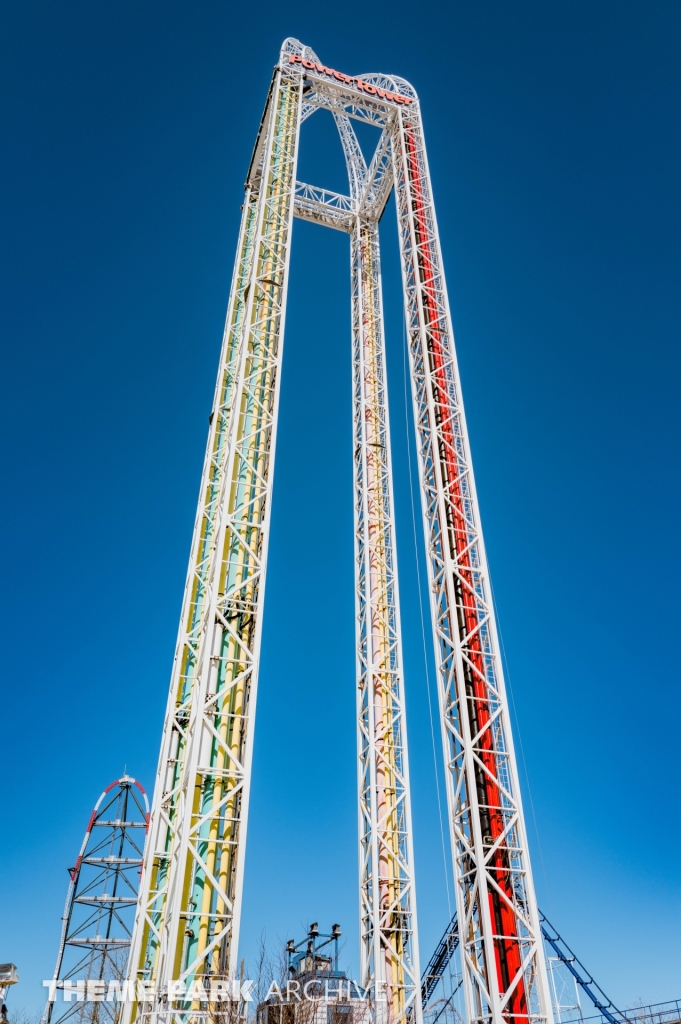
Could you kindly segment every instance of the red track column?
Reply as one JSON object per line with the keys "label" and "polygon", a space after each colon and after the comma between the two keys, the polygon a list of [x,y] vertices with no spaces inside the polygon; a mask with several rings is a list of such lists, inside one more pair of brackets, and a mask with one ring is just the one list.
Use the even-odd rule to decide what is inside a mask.
{"label": "red track column", "polygon": [[394,147],[394,168],[413,395],[430,588],[457,905],[468,1013],[470,1021],[550,1021],[551,1009],[497,637],[463,408],[445,282],[417,97],[400,113]]}

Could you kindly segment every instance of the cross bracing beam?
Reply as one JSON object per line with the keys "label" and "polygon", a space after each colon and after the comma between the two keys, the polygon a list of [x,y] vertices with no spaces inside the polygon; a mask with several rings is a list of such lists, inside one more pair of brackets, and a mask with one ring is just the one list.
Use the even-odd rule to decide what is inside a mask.
{"label": "cross bracing beam", "polygon": [[379,128],[384,128],[392,123],[395,117],[395,109],[380,100],[365,102],[364,97],[358,94],[356,89],[325,80],[313,74],[309,74],[310,91],[305,94],[305,101],[308,117],[316,109],[325,109],[334,114],[340,114],[364,123],[369,123]]}
{"label": "cross bracing beam", "polygon": [[334,118],[339,134],[345,158],[350,188],[350,194],[355,200],[359,200],[363,184],[366,178],[367,168],[365,159],[350,118],[343,114],[335,113]]}
{"label": "cross bracing beam", "polygon": [[370,165],[367,169],[359,197],[359,208],[362,215],[370,220],[379,221],[381,217],[393,186],[391,132],[384,128]]}
{"label": "cross bracing beam", "polygon": [[349,233],[352,233],[355,224],[357,203],[349,197],[312,186],[296,181],[294,213],[296,217]]}

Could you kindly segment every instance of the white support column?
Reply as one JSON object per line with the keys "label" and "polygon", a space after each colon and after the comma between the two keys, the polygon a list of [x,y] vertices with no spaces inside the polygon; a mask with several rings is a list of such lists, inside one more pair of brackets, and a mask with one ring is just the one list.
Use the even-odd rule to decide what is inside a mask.
{"label": "white support column", "polygon": [[[152,981],[157,992],[153,1002],[126,1006],[124,1021],[154,1014],[170,1019],[167,984],[178,979],[187,983],[235,973],[243,875],[275,439],[302,93],[302,78],[283,63],[275,73],[249,177],[212,417],[151,818],[150,839],[142,880],[129,969],[130,977]],[[201,1006],[189,1000],[175,1004],[173,1015],[179,1024]]]}
{"label": "white support column", "polygon": [[421,1004],[404,689],[401,658],[401,643],[395,533],[378,231],[376,224],[357,219],[351,245],[352,297],[356,594],[358,662],[358,717],[361,982],[374,993],[377,1024],[421,1019]]}
{"label": "white support column", "polygon": [[394,139],[394,169],[409,351],[430,590],[447,795],[467,1010],[470,1024],[533,1021],[551,1023],[552,1014],[497,635],[458,374],[452,328],[418,102],[414,93],[412,104],[400,113]]}

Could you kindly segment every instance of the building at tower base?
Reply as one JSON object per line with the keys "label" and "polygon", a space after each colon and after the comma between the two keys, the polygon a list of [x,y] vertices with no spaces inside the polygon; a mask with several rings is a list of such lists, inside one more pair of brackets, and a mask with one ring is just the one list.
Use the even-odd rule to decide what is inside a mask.
{"label": "building at tower base", "polygon": [[297,944],[291,939],[287,945],[287,970],[280,983],[273,981],[264,1000],[257,1007],[256,1024],[369,1024],[373,1020],[372,1003],[369,993],[348,977],[339,967],[338,941],[341,933],[339,925],[334,925],[330,934],[321,934],[315,922],[310,927],[307,937]]}

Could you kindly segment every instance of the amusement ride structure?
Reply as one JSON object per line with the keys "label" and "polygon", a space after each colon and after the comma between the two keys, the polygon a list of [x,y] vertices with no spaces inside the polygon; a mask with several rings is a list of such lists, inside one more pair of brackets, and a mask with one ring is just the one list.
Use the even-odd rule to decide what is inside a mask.
{"label": "amusement ride structure", "polygon": [[[247,177],[244,204],[151,813],[126,775],[105,792],[94,810],[71,880],[54,983],[66,991],[76,977],[105,981],[126,972],[135,995],[113,1010],[108,1002],[56,1012],[48,1002],[44,1024],[78,1013],[80,1021],[131,1024],[185,1024],[222,1018],[201,997],[213,984],[234,985],[238,976],[238,946],[286,303],[294,216],[349,234],[352,322],[360,925],[362,1008],[376,1024],[422,1024],[424,1011],[456,952],[465,1024],[554,1024],[556,963],[592,1001],[606,1024],[626,1022],[537,909],[458,370],[418,96],[404,79],[374,73],[352,77],[322,64],[310,48],[288,38],[275,68]],[[419,961],[378,224],[394,188],[441,730],[456,913],[422,976]],[[343,195],[297,181],[300,124],[321,109],[330,112],[338,129],[348,171],[348,194]],[[321,964],[338,979],[338,926],[326,937],[314,925],[303,944],[289,943],[289,970],[301,978]],[[353,126],[357,121],[377,128],[378,145],[367,162]],[[293,1022],[298,1019],[265,1005],[257,1020]],[[126,925],[123,913],[136,907],[133,927]],[[113,954],[130,949],[126,969]]]}
{"label": "amusement ride structure", "polygon": [[[63,1024],[71,1018],[83,1020],[86,988],[96,1001],[86,1016],[91,1024],[112,1024],[117,1018],[117,1005],[105,999],[110,981],[119,982],[125,978],[138,894],[138,881],[143,861],[145,842],[149,819],[149,806],[145,790],[134,778],[124,775],[104,789],[91,814],[77,859],[69,871],[70,878],[62,921],[62,929],[53,980],[53,989],[48,998],[41,1024]],[[57,1002],[56,992],[66,993],[66,1001]]]}
{"label": "amusement ride structure", "polygon": [[[294,216],[345,232],[350,236],[352,313],[359,789],[361,983],[372,992],[378,1023],[422,1018],[389,435],[378,225],[390,193],[395,192],[433,630],[463,985],[468,1022],[552,1021],[552,1010],[469,447],[418,96],[405,80],[380,74],[350,76],[322,64],[312,50],[289,38],[274,72],[247,178],[243,213],[151,815],[150,832],[131,951],[130,975],[154,983],[156,995],[125,1010],[129,1019],[172,1012],[178,1021],[192,1015],[192,1003],[169,1005],[168,983],[236,975],[239,929],[284,326]],[[348,196],[296,181],[300,124],[319,110],[330,110],[338,128],[348,170]],[[366,163],[352,121],[368,123],[381,131],[376,151]]]}

